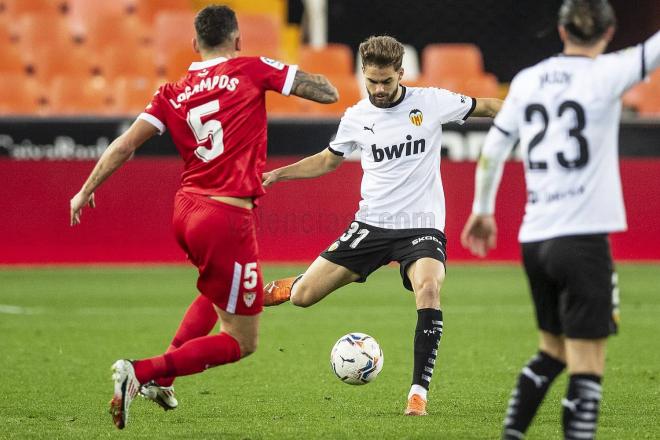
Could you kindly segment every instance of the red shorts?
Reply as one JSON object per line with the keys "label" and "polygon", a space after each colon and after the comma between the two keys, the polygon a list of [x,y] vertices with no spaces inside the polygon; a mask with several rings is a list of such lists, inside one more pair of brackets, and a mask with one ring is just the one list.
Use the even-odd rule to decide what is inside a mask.
{"label": "red shorts", "polygon": [[215,305],[229,313],[240,315],[254,315],[260,313],[263,307],[263,279],[258,260],[258,249],[256,238],[255,217],[253,211],[216,201],[206,196],[186,192],[179,190],[175,196],[173,224],[177,240],[199,272],[197,287],[200,292],[211,300]]}

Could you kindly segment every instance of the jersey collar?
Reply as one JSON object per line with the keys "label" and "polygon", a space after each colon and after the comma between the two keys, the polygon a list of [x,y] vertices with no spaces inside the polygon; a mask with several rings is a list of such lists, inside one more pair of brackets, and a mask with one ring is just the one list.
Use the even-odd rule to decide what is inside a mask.
{"label": "jersey collar", "polygon": [[216,58],[203,61],[197,62],[193,62],[190,66],[188,70],[193,71],[200,70],[212,67],[217,65],[228,60],[227,58],[223,57]]}

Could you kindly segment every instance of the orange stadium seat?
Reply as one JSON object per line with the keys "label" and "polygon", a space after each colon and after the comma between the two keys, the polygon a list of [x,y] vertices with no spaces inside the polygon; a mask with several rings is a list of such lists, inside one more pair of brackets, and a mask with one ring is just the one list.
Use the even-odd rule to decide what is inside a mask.
{"label": "orange stadium seat", "polygon": [[5,14],[0,14],[0,45],[10,44],[14,43],[16,39],[15,22],[9,17]]}
{"label": "orange stadium seat", "polygon": [[266,107],[268,116],[284,117],[288,116],[295,117],[301,117],[306,115],[304,103],[303,99],[293,96],[284,96],[276,92],[270,92],[266,94]]}
{"label": "orange stadium seat", "polygon": [[91,0],[66,0],[68,7],[68,13],[72,20],[77,21],[87,22],[98,17],[103,18],[125,17],[133,12],[135,8],[135,0],[89,1]]}
{"label": "orange stadium seat", "polygon": [[143,77],[135,77],[128,76],[118,78],[114,83],[112,89],[114,97],[114,101],[111,113],[129,115],[136,115],[142,112],[150,102],[153,96],[163,82],[163,80],[147,79]]}
{"label": "orange stadium seat", "polygon": [[111,46],[123,47],[128,51],[137,46],[142,46],[149,43],[152,36],[152,31],[150,27],[142,23],[134,16],[127,15],[123,17],[117,16],[94,16],[79,20],[74,23],[76,34],[82,38],[85,45],[92,49],[100,52]]}
{"label": "orange stadium seat", "polygon": [[41,88],[37,81],[22,74],[3,74],[0,84],[0,115],[29,115],[41,113],[42,108]]}
{"label": "orange stadium seat", "polygon": [[425,47],[422,52],[422,75],[430,80],[438,80],[444,78],[459,77],[472,77],[484,75],[483,62],[481,52],[478,47],[472,44],[430,44]]}
{"label": "orange stadium seat", "polygon": [[51,15],[56,14],[64,14],[67,10],[67,0],[1,0],[5,7],[5,13],[13,17],[26,14],[47,14]]}
{"label": "orange stadium seat", "polygon": [[353,55],[349,46],[343,44],[331,43],[322,48],[314,48],[310,46],[304,46],[300,48],[299,61],[300,68],[305,71],[315,73],[319,73],[336,76],[353,74]]}
{"label": "orange stadium seat", "polygon": [[337,89],[339,93],[339,98],[338,102],[331,104],[322,104],[309,101],[303,101],[304,111],[311,115],[334,116],[341,116],[347,108],[352,106],[362,99],[360,92],[360,87],[356,78],[352,76],[331,77],[329,78],[332,83]]}
{"label": "orange stadium seat", "polygon": [[[154,46],[158,63],[164,70],[168,57],[168,53],[184,53],[188,50],[192,56],[196,56],[192,46],[192,39],[195,35],[193,20],[195,16],[193,12],[172,12],[166,11],[158,14],[155,20],[153,33],[154,37]],[[171,31],[176,28],[176,32]]]}
{"label": "orange stadium seat", "polygon": [[656,116],[660,115],[660,70],[656,70],[650,77],[649,81],[641,83],[634,87],[624,94],[623,99],[623,103],[626,107],[630,107],[636,110],[640,115],[649,116]]}
{"label": "orange stadium seat", "polygon": [[29,64],[25,59],[25,55],[16,45],[8,44],[2,44],[0,47],[0,72],[2,75],[9,74],[18,74],[27,75],[27,68]]}
{"label": "orange stadium seat", "polygon": [[65,115],[105,115],[111,113],[113,101],[112,91],[107,88],[107,82],[99,77],[86,80],[70,77],[57,77],[52,81],[47,98],[49,105],[49,114],[54,115],[64,114]]}
{"label": "orange stadium seat", "polygon": [[57,45],[62,46],[66,46],[75,44],[74,33],[72,28],[64,16],[53,16],[49,14],[35,14],[27,15],[21,17],[17,24],[16,31],[18,38],[18,42],[22,47],[29,48],[43,47]]}
{"label": "orange stadium seat", "polygon": [[[135,12],[142,22],[151,24],[154,23],[158,15],[165,12],[174,13],[193,13],[194,9],[190,0],[133,0],[135,7]],[[193,24],[192,18],[188,25],[192,26]],[[170,33],[174,29],[179,30],[178,28],[171,28]]]}
{"label": "orange stadium seat", "polygon": [[434,87],[439,87],[461,94],[478,98],[491,98],[499,96],[499,87],[497,81],[493,75],[487,74],[482,76],[462,78],[445,78],[438,81],[427,83],[424,85]]}
{"label": "orange stadium seat", "polygon": [[462,87],[459,91],[466,95],[474,97],[499,97],[500,95],[498,82],[494,75],[490,74],[486,74],[477,78],[467,78],[464,82]]}
{"label": "orange stadium seat", "polygon": [[83,47],[77,46],[60,46],[55,45],[48,47],[25,48],[25,56],[29,63],[31,69],[39,80],[46,82],[57,76],[65,76],[79,78],[83,80],[91,78],[98,70],[99,63],[97,54]]}
{"label": "orange stadium seat", "polygon": [[165,77],[170,81],[175,81],[187,73],[191,63],[195,61],[200,61],[200,56],[189,47],[180,47],[168,51],[163,55],[164,63],[164,69]]}
{"label": "orange stadium seat", "polygon": [[149,81],[154,80],[157,76],[157,70],[156,59],[153,48],[149,46],[136,46],[129,49],[125,46],[109,46],[103,53],[103,60],[100,64],[100,73],[109,81],[113,81],[118,78],[126,76],[141,77]]}
{"label": "orange stadium seat", "polygon": [[428,87],[437,87],[446,89],[458,93],[473,97],[499,97],[499,88],[498,83],[494,76],[489,74],[477,77],[453,78],[443,78],[435,81],[427,78],[422,78],[421,80],[411,84],[404,82],[404,85]]}
{"label": "orange stadium seat", "polygon": [[245,56],[264,56],[276,59],[280,58],[281,25],[279,20],[275,17],[265,14],[238,14],[239,29],[241,38],[241,50],[240,55]]}

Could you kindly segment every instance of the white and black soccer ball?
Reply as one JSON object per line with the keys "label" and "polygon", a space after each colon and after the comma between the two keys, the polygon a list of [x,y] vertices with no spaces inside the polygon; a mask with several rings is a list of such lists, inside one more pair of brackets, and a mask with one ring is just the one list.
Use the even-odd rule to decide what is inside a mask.
{"label": "white and black soccer ball", "polygon": [[345,383],[353,385],[362,385],[370,382],[375,379],[382,369],[384,360],[383,353],[377,341],[369,335],[362,333],[350,333],[341,337],[335,344],[331,351],[330,360],[331,366],[336,376]]}

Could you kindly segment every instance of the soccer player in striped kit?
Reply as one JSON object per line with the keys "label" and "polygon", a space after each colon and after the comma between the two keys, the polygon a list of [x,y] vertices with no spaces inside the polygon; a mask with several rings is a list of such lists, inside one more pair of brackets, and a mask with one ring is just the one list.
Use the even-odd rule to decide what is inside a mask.
{"label": "soccer player in striped kit", "polygon": [[512,394],[504,422],[503,439],[522,439],[553,380],[567,367],[570,382],[563,403],[563,432],[566,439],[592,439],[596,434],[607,337],[616,332],[618,317],[618,291],[607,233],[626,230],[626,221],[618,165],[618,136],[622,94],[660,64],[660,32],[640,45],[607,55],[602,55],[614,32],[615,18],[613,10],[606,0],[565,0],[559,12],[559,33],[564,45],[563,52],[522,71],[514,78],[504,105],[487,136],[476,173],[476,187],[472,213],[462,232],[461,242],[476,255],[483,256],[495,245],[496,227],[494,216],[495,197],[506,157],[519,139],[524,162],[528,197],[524,218],[519,234],[524,265],[535,307],[540,336],[539,350],[522,370]]}

